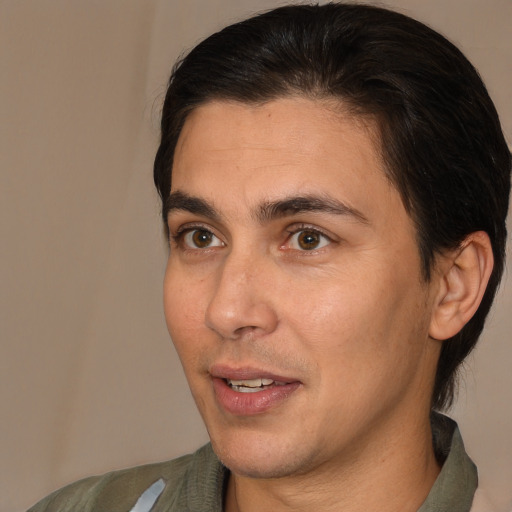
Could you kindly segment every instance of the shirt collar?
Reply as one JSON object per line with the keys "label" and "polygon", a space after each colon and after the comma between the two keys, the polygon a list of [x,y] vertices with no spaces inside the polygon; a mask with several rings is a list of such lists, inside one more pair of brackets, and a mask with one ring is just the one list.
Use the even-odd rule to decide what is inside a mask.
{"label": "shirt collar", "polygon": [[469,512],[478,483],[477,470],[475,465],[466,453],[460,433],[456,423],[449,418],[438,413],[432,413],[432,427],[434,447],[437,458],[443,463],[441,471],[425,501],[417,512]]}
{"label": "shirt collar", "polygon": [[[442,466],[441,471],[425,501],[417,512],[469,512],[478,483],[477,470],[475,465],[467,454],[457,424],[448,417],[434,412],[431,419],[434,448],[437,457]],[[214,512],[222,512],[223,496],[229,473],[227,469],[219,462],[210,445],[206,445],[195,454],[187,475],[185,486],[178,502],[187,510],[194,512],[200,512],[206,510]]]}

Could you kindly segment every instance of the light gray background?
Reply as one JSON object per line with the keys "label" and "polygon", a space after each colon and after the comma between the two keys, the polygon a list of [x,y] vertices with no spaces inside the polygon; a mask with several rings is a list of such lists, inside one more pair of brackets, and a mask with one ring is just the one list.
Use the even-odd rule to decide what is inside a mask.
{"label": "light gray background", "polygon": [[[152,160],[158,137],[158,111],[171,65],[180,53],[217,28],[259,10],[280,4],[270,0],[0,0],[0,40],[1,306],[0,386],[2,405],[0,440],[0,511],[20,511],[53,489],[83,476],[145,462],[165,459],[193,450],[207,439],[166,332],[161,305],[161,284],[167,252],[160,228],[158,200],[152,186]],[[465,372],[466,387],[453,414],[458,418],[468,449],[480,467],[482,483],[493,501],[503,510],[512,510],[512,345],[512,285],[510,280],[503,286],[488,329]],[[512,35],[512,2],[508,0],[395,0],[384,3],[427,22],[459,44],[481,72],[499,109],[509,142],[512,138]]]}

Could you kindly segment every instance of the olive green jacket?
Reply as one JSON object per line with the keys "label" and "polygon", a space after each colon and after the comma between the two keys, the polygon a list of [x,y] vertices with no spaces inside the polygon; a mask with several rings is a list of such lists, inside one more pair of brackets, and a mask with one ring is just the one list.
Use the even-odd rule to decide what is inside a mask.
{"label": "olive green jacket", "polygon": [[[82,480],[55,492],[31,508],[28,512],[150,512],[222,512],[223,493],[229,472],[219,461],[208,444],[194,453],[171,461],[132,468]],[[433,423],[433,435],[437,458],[444,461],[442,469],[430,493],[418,512],[469,512],[477,485],[477,474],[476,467],[466,453],[458,428],[452,420],[439,415]]]}

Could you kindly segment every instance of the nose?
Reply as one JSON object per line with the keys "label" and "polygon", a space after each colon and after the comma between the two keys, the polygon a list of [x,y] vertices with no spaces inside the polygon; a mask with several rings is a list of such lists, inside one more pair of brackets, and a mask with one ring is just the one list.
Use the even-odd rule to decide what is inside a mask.
{"label": "nose", "polygon": [[264,264],[257,261],[252,255],[239,256],[233,253],[228,255],[217,271],[214,291],[206,310],[205,319],[207,327],[214,331],[223,339],[239,339],[248,335],[255,337],[261,337],[274,331],[278,323],[278,317],[272,302],[272,290],[269,273]]}

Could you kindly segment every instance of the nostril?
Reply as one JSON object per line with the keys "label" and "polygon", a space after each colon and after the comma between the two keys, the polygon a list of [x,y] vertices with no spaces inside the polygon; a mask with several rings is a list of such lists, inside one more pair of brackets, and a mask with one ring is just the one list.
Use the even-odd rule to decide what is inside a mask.
{"label": "nostril", "polygon": [[238,303],[236,308],[232,308],[228,311],[224,310],[219,311],[214,308],[209,308],[206,315],[206,326],[217,333],[221,338],[228,339],[245,339],[247,340],[267,334],[274,331],[277,325],[277,316],[271,307],[263,303],[256,305],[245,305]]}

